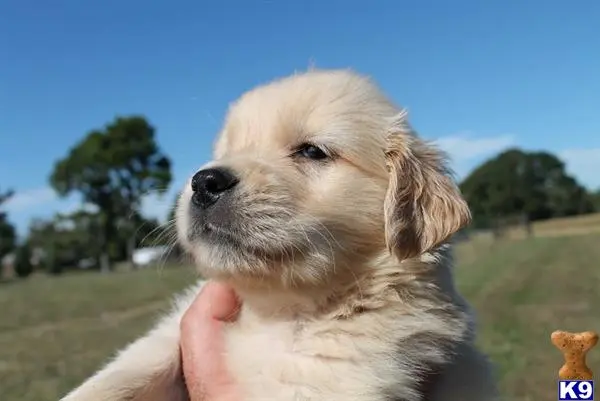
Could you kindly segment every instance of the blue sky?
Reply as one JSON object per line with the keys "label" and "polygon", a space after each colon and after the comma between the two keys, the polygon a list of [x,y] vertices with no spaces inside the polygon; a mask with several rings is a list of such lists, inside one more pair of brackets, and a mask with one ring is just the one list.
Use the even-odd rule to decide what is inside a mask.
{"label": "blue sky", "polygon": [[79,205],[77,196],[59,200],[47,184],[52,164],[90,129],[100,127],[118,114],[143,113],[157,127],[159,144],[173,158],[175,181],[165,199],[149,197],[143,206],[146,214],[163,217],[177,189],[192,171],[210,158],[211,146],[228,103],[253,85],[306,68],[312,63],[321,68],[350,67],[372,76],[396,102],[409,109],[414,127],[426,138],[435,139],[453,156],[455,170],[462,176],[484,159],[509,146],[551,150],[563,158],[570,172],[589,188],[600,186],[600,1],[586,0],[574,2],[544,1],[379,0],[370,2],[354,0],[255,1],[251,0],[174,1],[108,0],[0,0],[0,189],[14,188],[18,193],[4,208],[23,234],[32,217],[47,217],[58,211],[71,211]]}

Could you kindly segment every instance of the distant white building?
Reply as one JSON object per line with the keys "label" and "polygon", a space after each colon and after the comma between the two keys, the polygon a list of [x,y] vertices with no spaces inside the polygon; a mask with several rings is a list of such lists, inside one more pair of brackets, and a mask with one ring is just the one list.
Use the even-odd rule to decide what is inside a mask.
{"label": "distant white building", "polygon": [[[0,279],[5,278],[13,278],[15,274],[14,267],[15,269],[16,254],[15,252],[10,252],[0,259]],[[30,262],[34,268],[38,267],[43,261],[46,256],[46,252],[40,247],[36,247],[32,249],[30,257]]]}
{"label": "distant white building", "polygon": [[13,278],[15,274],[14,269],[15,255],[14,253],[10,253],[5,255],[1,258],[0,263],[0,279],[8,279]]}
{"label": "distant white building", "polygon": [[133,263],[138,266],[147,266],[165,259],[167,255],[168,251],[168,246],[158,246],[154,247],[149,247],[139,248],[134,250],[132,256]]}

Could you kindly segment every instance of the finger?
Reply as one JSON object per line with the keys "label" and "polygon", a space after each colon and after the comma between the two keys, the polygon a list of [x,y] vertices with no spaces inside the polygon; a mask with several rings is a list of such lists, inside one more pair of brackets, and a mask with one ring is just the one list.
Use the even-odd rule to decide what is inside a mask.
{"label": "finger", "polygon": [[189,313],[203,319],[226,321],[233,319],[239,308],[239,301],[233,289],[229,286],[223,283],[215,282],[208,282],[204,287],[189,309]]}
{"label": "finger", "polygon": [[225,387],[231,387],[232,385],[226,365],[224,354],[225,347],[223,332],[223,326],[225,322],[234,319],[239,309],[239,302],[233,290],[224,284],[216,283],[207,283],[183,317],[181,324],[181,337],[182,361],[187,384],[190,391],[215,394],[222,394],[228,391]]}

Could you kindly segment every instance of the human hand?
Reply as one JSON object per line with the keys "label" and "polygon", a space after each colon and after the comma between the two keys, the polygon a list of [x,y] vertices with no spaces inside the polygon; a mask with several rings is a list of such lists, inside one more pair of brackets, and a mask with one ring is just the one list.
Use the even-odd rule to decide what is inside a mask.
{"label": "human hand", "polygon": [[208,282],[204,286],[199,294],[182,318],[180,327],[181,331],[180,347],[181,347],[183,371],[191,401],[240,401],[236,386],[227,369],[224,353],[225,349],[223,327],[228,322],[234,321],[237,317],[240,305],[239,301],[232,288],[222,283]]}

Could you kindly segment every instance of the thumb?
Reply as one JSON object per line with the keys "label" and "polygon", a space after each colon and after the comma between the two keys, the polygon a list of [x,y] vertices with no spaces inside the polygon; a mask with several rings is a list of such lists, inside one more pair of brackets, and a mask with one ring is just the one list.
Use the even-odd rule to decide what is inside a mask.
{"label": "thumb", "polygon": [[231,393],[234,386],[226,365],[223,327],[227,322],[235,320],[240,306],[239,300],[232,288],[224,284],[215,282],[207,282],[181,320],[181,344],[183,368],[187,386],[193,401],[195,394],[200,393],[204,398],[209,399],[214,395],[221,395]]}

